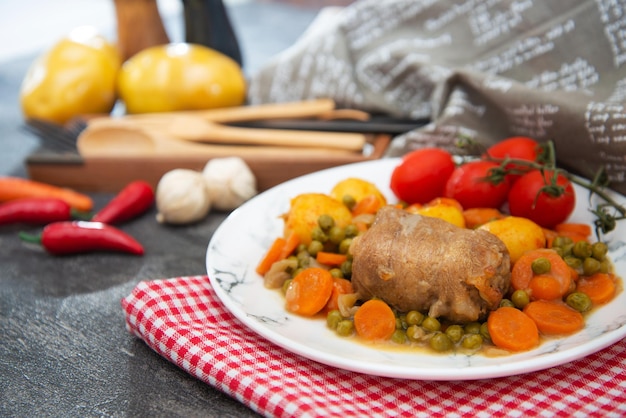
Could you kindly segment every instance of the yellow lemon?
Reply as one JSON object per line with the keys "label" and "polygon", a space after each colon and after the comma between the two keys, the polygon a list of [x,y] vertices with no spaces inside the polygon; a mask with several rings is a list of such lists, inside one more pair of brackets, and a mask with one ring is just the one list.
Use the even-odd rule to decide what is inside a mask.
{"label": "yellow lemon", "polygon": [[99,34],[95,28],[86,26],[75,29],[57,43],[48,51],[33,62],[23,80],[20,91],[20,104],[25,118],[37,118],[59,123],[64,123],[77,115],[95,113],[107,113],[111,111],[116,101],[116,77],[122,62],[116,47]]}
{"label": "yellow lemon", "polygon": [[201,45],[188,43],[171,43],[169,44],[149,47],[136,54],[124,63],[118,77],[118,94],[125,105],[127,113],[140,113],[208,109],[243,105],[246,94],[246,80],[241,68],[237,62],[217,51]]}

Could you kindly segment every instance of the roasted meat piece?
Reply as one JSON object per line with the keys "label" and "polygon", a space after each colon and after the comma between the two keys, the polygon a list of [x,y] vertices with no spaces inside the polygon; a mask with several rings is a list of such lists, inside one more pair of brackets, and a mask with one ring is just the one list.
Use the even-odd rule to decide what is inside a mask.
{"label": "roasted meat piece", "polygon": [[352,284],[362,299],[378,297],[400,311],[418,310],[431,316],[461,323],[483,319],[489,311],[497,308],[510,283],[510,258],[504,243],[494,235],[485,231],[460,228],[440,219],[413,214],[387,205],[379,211],[371,228],[353,241],[350,250],[353,255]]}

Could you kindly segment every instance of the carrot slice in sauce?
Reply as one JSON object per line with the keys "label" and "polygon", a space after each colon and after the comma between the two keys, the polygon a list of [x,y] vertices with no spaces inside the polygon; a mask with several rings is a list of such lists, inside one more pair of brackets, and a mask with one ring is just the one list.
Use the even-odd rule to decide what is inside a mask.
{"label": "carrot slice in sauce", "polygon": [[329,271],[318,267],[311,267],[303,270],[294,277],[287,288],[285,295],[286,303],[286,309],[291,312],[305,316],[312,316],[321,311],[327,303],[333,290],[333,277]]}
{"label": "carrot slice in sauce", "polygon": [[584,318],[581,313],[571,308],[561,301],[551,301],[540,300],[531,302],[523,308],[524,313],[532,319],[541,333],[547,335],[567,335],[576,332],[584,327]]}
{"label": "carrot slice in sauce", "polygon": [[489,314],[487,326],[491,340],[498,347],[513,351],[525,351],[536,347],[539,343],[539,334],[537,326],[533,320],[523,312],[513,307],[501,307]]}
{"label": "carrot slice in sauce", "polygon": [[615,294],[616,290],[616,286],[615,282],[610,274],[602,273],[596,273],[587,277],[581,277],[577,284],[577,291],[587,294],[594,305],[602,304],[611,300]]}
{"label": "carrot slice in sauce", "polygon": [[394,313],[387,303],[378,299],[372,299],[367,301],[359,307],[354,316],[354,326],[358,335],[365,339],[370,341],[379,340],[384,340],[390,338],[396,329],[396,322]]}

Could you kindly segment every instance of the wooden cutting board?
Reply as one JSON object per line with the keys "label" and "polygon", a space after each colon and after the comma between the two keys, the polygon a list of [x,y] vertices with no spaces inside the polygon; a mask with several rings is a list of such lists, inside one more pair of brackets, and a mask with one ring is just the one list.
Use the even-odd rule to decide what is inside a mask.
{"label": "wooden cutting board", "polygon": [[322,149],[244,146],[215,148],[215,154],[203,155],[186,154],[174,155],[124,155],[123,150],[117,155],[95,156],[83,158],[76,153],[56,153],[39,150],[28,157],[26,161],[27,172],[31,179],[86,192],[117,192],[132,180],[143,179],[155,187],[162,176],[168,171],[179,168],[185,168],[201,171],[210,159],[235,155],[244,159],[256,176],[259,191],[263,191],[290,179],[313,172],[340,165],[381,158],[390,142],[391,136],[382,134],[376,135],[368,135],[368,145],[363,152],[353,152]]}

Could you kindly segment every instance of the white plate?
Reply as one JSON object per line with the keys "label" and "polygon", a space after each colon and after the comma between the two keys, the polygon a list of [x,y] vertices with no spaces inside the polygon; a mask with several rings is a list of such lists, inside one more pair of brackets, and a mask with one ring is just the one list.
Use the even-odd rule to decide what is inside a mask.
{"label": "white plate", "polygon": [[[328,365],[348,370],[387,377],[430,380],[463,380],[489,378],[513,375],[544,369],[575,360],[600,350],[626,337],[626,292],[620,292],[613,301],[594,312],[588,317],[585,329],[571,336],[546,342],[531,351],[496,358],[479,355],[471,356],[453,353],[445,355],[432,354],[422,351],[411,352],[382,349],[359,343],[349,338],[341,338],[327,328],[322,319],[308,319],[287,313],[279,291],[266,289],[260,276],[255,273],[255,267],[273,240],[282,233],[283,221],[278,217],[288,210],[290,199],[301,193],[308,192],[328,193],[338,181],[348,177],[359,177],[376,183],[392,203],[395,199],[388,186],[391,171],[398,163],[399,159],[384,159],[375,161],[352,164],[325,170],[288,181],[257,196],[233,212],[216,231],[209,244],[206,259],[208,276],[218,296],[228,309],[249,328],[263,337],[292,352]],[[618,223],[618,228],[609,235],[609,253],[620,276],[626,278],[626,221]],[[587,210],[586,190],[577,187],[578,205],[570,220],[590,222],[591,216]],[[621,205],[626,201],[622,196],[615,194]]]}

